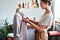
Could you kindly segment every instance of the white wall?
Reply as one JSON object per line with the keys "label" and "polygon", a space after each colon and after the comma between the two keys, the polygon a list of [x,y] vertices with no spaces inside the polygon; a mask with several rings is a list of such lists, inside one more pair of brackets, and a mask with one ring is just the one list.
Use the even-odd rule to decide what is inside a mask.
{"label": "white wall", "polygon": [[41,16],[43,12],[41,8],[35,8],[31,7],[32,6],[31,1],[32,0],[23,0],[25,1],[21,0],[0,0],[0,20],[2,20],[6,18],[7,18],[9,23],[12,24],[13,22],[13,17],[15,13],[15,11],[17,7],[20,2],[30,2],[29,6],[30,4],[30,7],[29,9],[23,9],[24,14],[29,17],[37,17],[35,18],[40,19]]}
{"label": "white wall", "polygon": [[13,17],[16,7],[17,7],[17,3],[16,0],[0,0],[0,21],[2,18],[2,20],[6,18],[8,18],[8,20],[11,24],[12,22]]}

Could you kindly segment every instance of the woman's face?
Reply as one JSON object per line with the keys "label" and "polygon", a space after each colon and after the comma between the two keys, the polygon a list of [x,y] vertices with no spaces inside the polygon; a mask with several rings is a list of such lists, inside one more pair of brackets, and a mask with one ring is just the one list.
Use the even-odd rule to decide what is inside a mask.
{"label": "woman's face", "polygon": [[47,4],[42,1],[40,1],[40,5],[42,9],[45,9],[47,6]]}

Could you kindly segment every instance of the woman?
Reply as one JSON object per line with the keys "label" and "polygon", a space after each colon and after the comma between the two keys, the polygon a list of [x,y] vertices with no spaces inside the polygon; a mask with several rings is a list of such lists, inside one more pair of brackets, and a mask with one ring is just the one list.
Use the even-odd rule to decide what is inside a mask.
{"label": "woman", "polygon": [[40,19],[39,22],[34,21],[29,19],[30,18],[24,18],[23,21],[28,23],[37,30],[34,32],[36,33],[36,37],[35,40],[48,40],[48,35],[47,30],[51,27],[53,19],[53,16],[50,8],[49,7],[51,4],[51,0],[41,0],[40,3],[41,8],[45,10],[45,12]]}

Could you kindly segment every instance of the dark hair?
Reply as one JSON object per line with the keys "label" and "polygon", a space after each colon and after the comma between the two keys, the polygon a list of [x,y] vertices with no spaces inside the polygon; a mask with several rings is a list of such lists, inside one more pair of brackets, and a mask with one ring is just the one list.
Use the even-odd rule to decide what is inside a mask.
{"label": "dark hair", "polygon": [[21,7],[21,3],[20,4],[19,2],[18,7]]}
{"label": "dark hair", "polygon": [[42,2],[47,3],[48,1],[50,7],[51,3],[52,0],[41,0]]}

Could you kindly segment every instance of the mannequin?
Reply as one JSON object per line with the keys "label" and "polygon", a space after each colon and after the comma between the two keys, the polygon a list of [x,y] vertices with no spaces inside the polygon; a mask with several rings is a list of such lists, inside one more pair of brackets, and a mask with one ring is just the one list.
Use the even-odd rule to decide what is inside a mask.
{"label": "mannequin", "polygon": [[24,18],[24,15],[21,8],[21,4],[19,4],[17,10],[16,8],[16,12],[14,16],[13,23],[13,25],[14,29],[13,27],[14,36],[14,40],[27,40],[27,24],[21,20],[23,19],[21,18]]}

